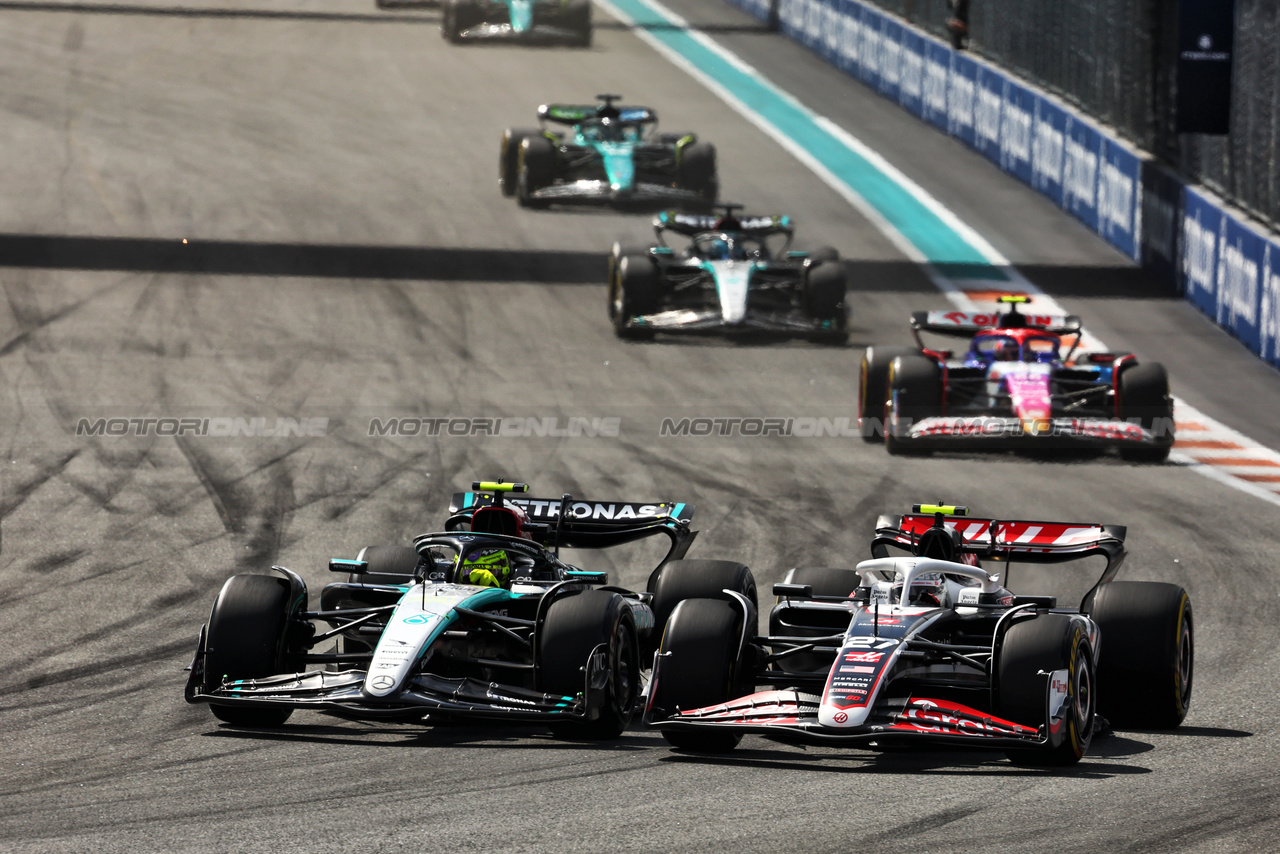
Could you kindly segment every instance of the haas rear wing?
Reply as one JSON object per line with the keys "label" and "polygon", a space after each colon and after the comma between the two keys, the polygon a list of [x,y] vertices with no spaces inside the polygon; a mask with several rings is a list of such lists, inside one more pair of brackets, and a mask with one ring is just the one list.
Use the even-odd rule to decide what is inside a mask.
{"label": "haas rear wing", "polygon": [[889,546],[915,552],[927,530],[939,527],[952,529],[959,534],[958,546],[963,554],[989,560],[1052,563],[1074,560],[1095,555],[1105,557],[1108,563],[1102,580],[1109,580],[1125,558],[1125,526],[1038,521],[982,519],[969,517],[966,508],[953,505],[914,505],[911,515],[880,515],[871,548],[873,557],[887,557]]}

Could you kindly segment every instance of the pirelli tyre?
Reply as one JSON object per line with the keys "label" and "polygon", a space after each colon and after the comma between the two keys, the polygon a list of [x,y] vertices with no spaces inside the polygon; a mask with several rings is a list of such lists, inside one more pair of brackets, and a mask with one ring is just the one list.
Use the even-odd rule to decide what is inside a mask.
{"label": "pirelli tyre", "polygon": [[1139,462],[1164,462],[1168,457],[1175,438],[1172,400],[1170,396],[1167,373],[1162,364],[1153,362],[1142,362],[1121,369],[1117,384],[1118,408],[1121,419],[1137,421],[1145,429],[1156,432],[1158,444],[1121,446],[1120,453],[1123,459]]}
{"label": "pirelli tyre", "polygon": [[[662,636],[659,664],[653,682],[653,708],[656,714],[667,717],[677,712],[718,704],[753,691],[753,676],[740,660],[743,614],[742,609],[729,602],[717,599],[687,599],[680,603],[670,616]],[[664,738],[675,748],[699,753],[723,753],[733,750],[741,740],[741,734],[708,729],[689,731],[663,731]]]}
{"label": "pirelli tyre", "polygon": [[667,620],[681,601],[697,598],[728,600],[732,597],[724,590],[730,590],[740,594],[758,610],[758,596],[756,583],[750,569],[742,563],[720,560],[690,559],[671,561],[662,566],[651,578],[648,588],[653,595],[651,603],[654,613],[654,639],[660,639]]}
{"label": "pirelli tyre", "polygon": [[517,162],[517,195],[520,206],[532,208],[545,207],[547,202],[535,197],[536,191],[550,185],[555,180],[556,160],[556,149],[553,143],[544,136],[525,137],[520,144]]}
{"label": "pirelli tyre", "polygon": [[[770,636],[805,637],[822,637],[841,633],[848,629],[848,612],[784,607],[782,601],[770,612],[769,631]],[[798,567],[786,572],[782,583],[810,586],[813,596],[849,597],[862,581],[856,570],[845,568],[813,567]],[[797,672],[826,672],[830,668],[832,659],[830,654],[799,653],[783,659],[777,663],[776,669]]]}
{"label": "pirelli tyre", "polygon": [[[227,580],[215,601],[208,624],[205,647],[203,693],[209,693],[227,681],[255,679],[283,671],[291,612],[290,585],[283,579],[268,575],[234,575]],[[210,708],[215,717],[230,724],[246,727],[272,727],[281,725],[289,718],[292,709],[214,704]]]}
{"label": "pirelli tyre", "polygon": [[516,195],[517,189],[519,150],[524,139],[543,135],[541,129],[520,128],[516,129],[508,128],[503,131],[500,145],[499,168],[499,185],[503,196],[512,197]]}
{"label": "pirelli tyre", "polygon": [[698,193],[706,204],[714,204],[718,196],[718,181],[716,149],[713,144],[705,142],[692,142],[678,149],[678,181],[681,188]]}
{"label": "pirelli tyre", "polygon": [[555,600],[549,607],[539,635],[539,662],[542,691],[565,696],[586,695],[589,702],[586,720],[574,720],[551,726],[553,733],[562,738],[605,739],[617,737],[625,730],[638,707],[640,696],[640,648],[632,609],[619,594],[603,590],[590,590]]}
{"label": "pirelli tyre", "polygon": [[443,0],[441,23],[442,36],[448,41],[455,44],[463,41],[465,32],[469,29],[483,23],[484,15],[480,5],[476,0]]}
{"label": "pirelli tyre", "polygon": [[912,354],[896,357],[890,365],[888,382],[889,390],[884,432],[886,449],[891,455],[928,454],[930,450],[907,438],[911,426],[925,418],[939,414],[941,410],[941,381],[937,364],[925,356]]}
{"label": "pirelli tyre", "polygon": [[889,394],[889,376],[890,366],[895,358],[914,355],[918,352],[908,347],[871,346],[866,348],[861,361],[858,403],[859,426],[863,440],[869,442],[884,441],[886,405]]}
{"label": "pirelli tyre", "polygon": [[608,315],[611,321],[615,321],[619,310],[618,297],[619,290],[618,285],[622,258],[630,256],[650,257],[649,248],[641,245],[625,245],[615,241],[610,251],[608,269],[607,288]]}
{"label": "pirelli tyre", "polygon": [[[1095,677],[1092,654],[1083,620],[1065,614],[1044,613],[1032,618],[1023,618],[1009,627],[1002,640],[995,665],[996,675],[994,695],[997,717],[1049,733],[1051,740],[1048,747],[1006,750],[1013,764],[1033,766],[1063,766],[1075,764],[1087,753],[1093,734],[1096,711]],[[1067,697],[1061,726],[1055,730],[1049,716],[1049,688],[1054,672],[1065,673]]]}
{"label": "pirelli tyre", "polygon": [[847,287],[847,280],[845,271],[838,258],[818,263],[810,262],[806,267],[804,277],[804,304],[806,312],[813,318],[823,320],[842,318]]}
{"label": "pirelli tyre", "polygon": [[561,20],[565,29],[569,30],[572,34],[569,40],[570,45],[580,47],[590,47],[592,40],[592,3],[588,0],[565,0]]}
{"label": "pirelli tyre", "polygon": [[616,333],[619,338],[640,339],[653,338],[653,329],[631,325],[634,320],[657,312],[661,303],[661,275],[657,265],[649,255],[625,255],[617,262],[617,275],[613,277],[610,299],[610,311]]}
{"label": "pirelli tyre", "polygon": [[1143,729],[1173,729],[1181,724],[1189,709],[1194,675],[1194,623],[1189,594],[1179,585],[1155,582],[1112,582],[1099,586],[1090,613],[1099,626],[1098,704],[1100,714],[1115,726]]}

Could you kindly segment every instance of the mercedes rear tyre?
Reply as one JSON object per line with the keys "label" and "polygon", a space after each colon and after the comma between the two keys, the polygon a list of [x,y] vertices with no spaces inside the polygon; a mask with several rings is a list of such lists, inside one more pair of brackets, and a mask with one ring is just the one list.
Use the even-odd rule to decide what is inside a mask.
{"label": "mercedes rear tyre", "polygon": [[812,317],[819,320],[827,320],[838,319],[842,317],[847,286],[845,270],[838,260],[809,265],[805,270],[803,292],[805,310]]}
{"label": "mercedes rear tyre", "polygon": [[564,27],[572,33],[570,44],[579,47],[590,47],[592,40],[592,3],[588,0],[568,0],[564,7],[563,19]]}
{"label": "mercedes rear tyre", "polygon": [[523,138],[518,151],[517,168],[517,193],[519,204],[525,208],[545,207],[546,202],[535,197],[536,191],[550,185],[554,181],[556,164],[556,150],[551,141],[542,136]]}
{"label": "mercedes rear tyre", "polygon": [[541,136],[542,132],[538,129],[517,129],[507,128],[503,133],[500,147],[499,170],[499,185],[503,196],[512,197],[516,195],[517,185],[519,151],[524,138]]}
{"label": "mercedes rear tyre", "polygon": [[[678,606],[667,621],[660,648],[660,660],[652,688],[655,692],[653,708],[665,718],[677,713],[722,703],[753,691],[753,674],[748,673],[739,658],[743,627],[741,609],[726,601],[709,599],[687,599]],[[663,731],[664,738],[675,748],[699,753],[723,753],[733,750],[741,740],[741,734],[707,728],[687,731]]]}
{"label": "mercedes rear tyre", "polygon": [[917,351],[907,347],[867,347],[861,361],[858,406],[858,416],[860,429],[863,440],[869,442],[883,441],[885,431],[884,404],[889,395],[889,373],[891,362],[900,356],[914,355]]}
{"label": "mercedes rear tyre", "polygon": [[1091,611],[1100,631],[1100,655],[1098,669],[1098,711],[1114,725],[1146,729],[1172,729],[1180,725],[1188,712],[1193,680],[1194,656],[1194,626],[1188,593],[1178,585],[1155,582],[1111,582],[1099,586]]}
{"label": "mercedes rear tyre", "polygon": [[626,729],[639,704],[641,686],[639,641],[632,610],[620,595],[603,590],[589,590],[578,594],[558,599],[549,606],[540,634],[539,655],[541,690],[547,693],[570,697],[582,694],[589,703],[586,717],[552,725],[552,732],[563,738],[606,739],[617,737]]}
{"label": "mercedes rear tyre", "polygon": [[681,188],[698,193],[702,200],[708,204],[714,204],[718,195],[718,183],[716,150],[713,144],[702,142],[693,142],[679,151],[678,181]]}
{"label": "mercedes rear tyre", "polygon": [[651,605],[654,612],[654,638],[661,638],[667,620],[681,601],[698,598],[726,600],[731,598],[726,589],[741,594],[758,609],[758,594],[752,571],[746,566],[733,560],[672,560],[661,567],[651,578],[649,590],[653,595]]}
{"label": "mercedes rear tyre", "polygon": [[[236,575],[227,580],[213,606],[206,635],[203,692],[208,693],[228,682],[254,679],[277,674],[283,669],[290,615],[289,584],[284,579],[261,575]],[[284,708],[221,705],[214,703],[210,708],[215,717],[230,724],[246,727],[272,727],[282,725],[290,716],[292,709]]]}
{"label": "mercedes rear tyre", "polygon": [[610,311],[617,336],[621,338],[638,339],[652,338],[654,331],[648,327],[631,325],[637,319],[656,313],[661,303],[661,273],[656,263],[647,255],[625,255],[617,263],[617,273],[611,286]]}
{"label": "mercedes rear tyre", "polygon": [[996,714],[1005,720],[1035,729],[1040,728],[1054,740],[1054,721],[1050,719],[1049,691],[1056,672],[1065,672],[1066,699],[1058,731],[1061,741],[1042,748],[1012,749],[1005,752],[1014,764],[1032,766],[1062,766],[1076,764],[1088,751],[1094,727],[1096,704],[1093,662],[1085,628],[1081,621],[1065,614],[1043,614],[1014,623],[1005,633],[997,661]]}

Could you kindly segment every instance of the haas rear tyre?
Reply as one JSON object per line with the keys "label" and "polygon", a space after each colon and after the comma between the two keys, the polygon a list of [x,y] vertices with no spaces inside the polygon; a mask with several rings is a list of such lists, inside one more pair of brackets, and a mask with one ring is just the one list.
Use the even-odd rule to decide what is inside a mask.
{"label": "haas rear tyre", "polygon": [[1011,722],[1051,732],[1048,690],[1055,671],[1065,671],[1067,696],[1064,716],[1048,747],[1007,750],[1007,755],[1014,764],[1034,766],[1062,766],[1075,764],[1087,753],[1092,737],[1096,709],[1095,680],[1091,652],[1083,622],[1063,614],[1044,614],[1012,624],[1005,634],[997,663],[996,714]]}
{"label": "haas rear tyre", "polygon": [[1192,690],[1194,659],[1194,629],[1190,599],[1182,586],[1153,582],[1110,582],[1099,587],[1091,612],[1100,630],[1098,678],[1099,712],[1115,725],[1146,729],[1171,729],[1179,726],[1187,714]]}
{"label": "haas rear tyre", "polygon": [[631,609],[620,595],[601,590],[591,590],[556,600],[549,607],[540,633],[539,654],[542,691],[569,697],[584,694],[590,703],[585,720],[573,720],[551,726],[554,734],[564,738],[608,739],[617,737],[625,730],[637,708],[640,692],[640,663],[637,631]]}
{"label": "haas rear tyre", "polygon": [[726,600],[731,598],[724,590],[732,590],[742,595],[758,608],[757,587],[750,569],[741,563],[718,560],[674,560],[662,566],[650,580],[649,591],[653,593],[652,606],[654,613],[654,638],[661,638],[667,620],[682,600],[699,598]]}
{"label": "haas rear tyre", "polygon": [[[742,633],[742,610],[727,601],[706,599],[689,599],[682,602],[669,617],[660,647],[660,661],[652,688],[655,692],[653,709],[665,718],[681,710],[689,710],[722,703],[752,691],[751,674],[745,673],[738,656]],[[719,753],[731,751],[741,740],[741,734],[699,728],[695,731],[663,731],[663,736],[673,747],[694,752]]]}
{"label": "haas rear tyre", "polygon": [[886,448],[890,454],[928,453],[927,449],[921,449],[907,438],[909,427],[927,417],[939,414],[941,409],[941,381],[936,363],[921,355],[913,354],[895,358],[889,368],[889,401],[884,432]]}
{"label": "haas rear tyre", "polygon": [[1119,411],[1122,419],[1138,421],[1144,429],[1152,431],[1156,434],[1156,445],[1121,447],[1120,454],[1123,459],[1141,462],[1162,462],[1168,458],[1175,438],[1172,401],[1169,396],[1168,379],[1166,369],[1160,363],[1140,363],[1122,370],[1118,383]]}
{"label": "haas rear tyre", "polygon": [[[213,606],[207,630],[203,691],[210,692],[227,681],[253,679],[276,674],[282,670],[289,619],[289,585],[284,579],[260,575],[236,575],[227,580]],[[248,727],[272,727],[282,725],[293,711],[287,708],[265,708],[211,704],[211,711],[218,719],[234,725]]]}

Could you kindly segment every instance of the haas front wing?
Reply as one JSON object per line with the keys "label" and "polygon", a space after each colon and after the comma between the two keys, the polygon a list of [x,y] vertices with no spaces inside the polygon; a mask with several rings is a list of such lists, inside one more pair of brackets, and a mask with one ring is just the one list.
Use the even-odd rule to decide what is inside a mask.
{"label": "haas front wing", "polygon": [[[925,690],[895,691],[895,679],[904,668],[903,654],[930,644],[916,635],[940,614],[935,610],[904,608],[889,619],[882,612],[861,614],[845,637],[830,669],[821,695],[794,689],[761,691],[720,704],[695,709],[649,710],[650,724],[661,730],[692,730],[714,728],[757,734],[787,742],[850,745],[916,740],[990,747],[1051,747],[1063,741],[1069,700],[1066,670],[1045,674],[1046,727],[1031,727],[949,699],[928,696]],[[661,689],[661,666],[654,673],[651,698]],[[869,620],[884,624],[873,630]]]}

